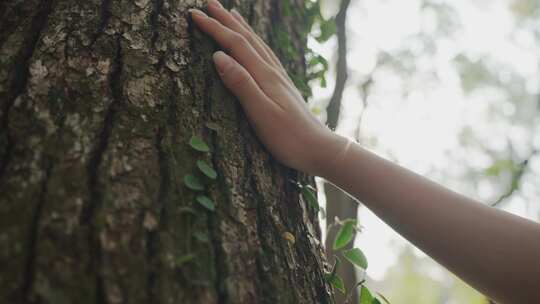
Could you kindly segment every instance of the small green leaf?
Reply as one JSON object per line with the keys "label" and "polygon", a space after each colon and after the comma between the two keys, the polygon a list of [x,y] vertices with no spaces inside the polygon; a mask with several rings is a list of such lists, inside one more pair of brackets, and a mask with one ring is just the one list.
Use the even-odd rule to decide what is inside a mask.
{"label": "small green leaf", "polygon": [[194,136],[190,139],[189,145],[194,149],[201,152],[210,152],[210,148],[200,137]]}
{"label": "small green leaf", "polygon": [[334,19],[329,19],[331,20],[325,20],[321,21],[320,26],[320,34],[316,39],[317,41],[321,43],[326,41],[330,39],[337,31],[337,27]]}
{"label": "small green leaf", "polygon": [[184,178],[184,183],[189,189],[197,191],[201,191],[204,190],[204,186],[201,182],[196,176],[189,174],[187,174]]}
{"label": "small green leaf", "polygon": [[355,225],[356,227],[357,221],[353,219],[349,219],[345,221],[344,222],[337,234],[334,241],[333,248],[335,250],[339,250],[346,246],[354,237]]}
{"label": "small green leaf", "polygon": [[204,195],[198,195],[196,198],[197,202],[210,211],[214,211],[215,209],[215,203],[208,197]]}
{"label": "small green leaf", "polygon": [[181,267],[185,264],[189,262],[195,258],[196,256],[193,254],[189,254],[181,256],[180,257],[176,259],[175,263],[176,267]]}
{"label": "small green leaf", "polygon": [[373,302],[372,300],[371,304],[382,304],[377,298],[373,298]]}
{"label": "small green leaf", "polygon": [[331,270],[331,272],[325,274],[324,276],[326,281],[332,285],[335,288],[339,290],[343,293],[345,293],[345,287],[343,281],[339,276],[337,273],[337,271],[341,262],[339,258],[338,257],[334,255],[334,264]]}
{"label": "small green leaf", "polygon": [[346,292],[344,283],[342,279],[339,275],[330,273],[325,273],[325,280],[329,283],[336,289],[340,291],[341,293],[345,294]]}
{"label": "small green leaf", "polygon": [[[377,294],[386,304],[390,304],[389,300],[383,295],[381,293],[377,292]],[[378,304],[380,304],[380,301],[376,299]]]}
{"label": "small green leaf", "polygon": [[301,191],[304,198],[312,208],[313,208],[317,211],[319,211],[320,207],[316,196],[314,191],[307,186],[304,186]]}
{"label": "small green leaf", "polygon": [[371,304],[373,303],[374,299],[371,293],[368,288],[363,285],[361,286],[360,297],[360,304]]}
{"label": "small green leaf", "polygon": [[216,179],[217,177],[217,173],[209,164],[202,160],[198,160],[197,162],[197,166],[201,172],[205,174],[208,177],[212,179]]}
{"label": "small green leaf", "polygon": [[199,231],[197,231],[193,233],[193,237],[199,241],[203,243],[207,243],[209,242],[209,238],[207,234]]}
{"label": "small green leaf", "polygon": [[363,269],[367,269],[368,265],[367,259],[366,258],[364,254],[360,249],[356,248],[349,250],[343,252],[343,256],[350,262],[355,265]]}
{"label": "small green leaf", "polygon": [[321,66],[323,70],[328,70],[329,68],[329,63],[322,55],[316,54],[311,58],[309,59],[308,63],[308,67],[311,68],[315,67],[319,65]]}
{"label": "small green leaf", "polygon": [[336,274],[339,267],[341,263],[341,261],[338,256],[334,255],[334,264],[331,271],[331,275],[332,275]]}

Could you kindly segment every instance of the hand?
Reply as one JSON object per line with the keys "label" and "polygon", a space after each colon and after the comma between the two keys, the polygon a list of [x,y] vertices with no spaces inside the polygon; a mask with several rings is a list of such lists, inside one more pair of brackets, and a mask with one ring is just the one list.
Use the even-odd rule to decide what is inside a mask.
{"label": "hand", "polygon": [[290,167],[312,174],[321,175],[324,165],[330,163],[340,154],[344,147],[344,139],[335,135],[312,115],[301,95],[272,51],[255,33],[237,11],[228,12],[217,0],[208,0],[208,10],[211,17],[196,9],[191,10],[193,20],[201,30],[215,39],[231,56],[221,51],[216,52],[213,57],[217,69],[224,84],[240,101],[246,113],[251,125],[262,142],[275,158]]}

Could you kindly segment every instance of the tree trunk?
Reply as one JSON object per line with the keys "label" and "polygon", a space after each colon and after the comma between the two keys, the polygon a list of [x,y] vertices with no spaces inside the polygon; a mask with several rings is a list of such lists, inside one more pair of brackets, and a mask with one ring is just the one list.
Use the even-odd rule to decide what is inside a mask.
{"label": "tree trunk", "polygon": [[[340,220],[351,219],[356,219],[358,211],[358,202],[344,192],[339,188],[330,183],[325,182],[324,187],[327,203],[326,215],[327,223],[331,226],[337,216]],[[359,298],[358,292],[356,286],[360,279],[357,278],[355,267],[340,267],[337,271],[338,275],[342,278],[347,289],[350,294],[335,293],[335,304],[352,303],[357,303]],[[333,250],[333,242],[339,229],[335,226],[328,230],[326,241],[326,255],[330,264],[335,263],[335,255],[342,261],[346,260],[339,251]],[[344,249],[349,249],[353,248],[354,243],[354,239]]]}
{"label": "tree trunk", "polygon": [[[88,0],[9,0],[0,3],[0,298],[14,303],[331,303],[331,293],[323,278],[325,264],[315,212],[307,207],[292,181],[311,183],[312,179],[279,165],[265,151],[254,136],[238,103],[221,84],[210,59],[216,45],[192,26],[186,9],[206,6],[202,0]],[[304,75],[305,30],[301,26],[304,10],[304,0],[235,0],[225,4],[239,9],[285,61],[292,74]],[[196,174],[205,184],[205,192],[216,204],[214,213],[196,202],[196,192],[187,188],[183,181],[186,174]],[[214,182],[197,171],[196,160],[204,160],[216,169],[219,177]],[[195,134],[211,145],[211,153],[196,152],[187,143]]]}
{"label": "tree trunk", "polygon": [[[327,124],[330,129],[334,130],[339,126],[343,95],[349,78],[348,72],[347,53],[347,15],[351,0],[341,1],[339,10],[335,18],[338,47],[337,52],[336,75],[336,84],[327,109]],[[355,200],[342,190],[330,183],[324,182],[324,189],[327,203],[326,206],[326,218],[328,225],[332,225],[335,221],[336,217],[343,220],[352,218],[356,220],[358,211],[358,204]],[[355,267],[342,267],[337,270],[339,276],[343,279],[345,285],[350,294],[344,294],[336,293],[335,300],[336,304],[351,303],[355,303],[359,301],[358,292],[356,286],[359,281],[356,274]],[[331,264],[335,263],[335,256],[344,261],[342,254],[338,251],[333,250],[333,243],[339,227],[333,227],[333,229],[329,229],[326,241],[326,253],[328,260]],[[352,248],[354,244],[354,238],[345,248],[348,249]]]}

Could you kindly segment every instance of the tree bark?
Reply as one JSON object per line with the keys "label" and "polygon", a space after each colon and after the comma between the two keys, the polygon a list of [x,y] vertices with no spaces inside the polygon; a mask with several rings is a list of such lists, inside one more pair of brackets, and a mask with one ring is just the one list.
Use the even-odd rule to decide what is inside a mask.
{"label": "tree bark", "polygon": [[[334,223],[337,216],[340,220],[351,219],[356,219],[358,211],[358,202],[356,201],[342,190],[330,183],[324,182],[324,189],[327,201],[326,217],[328,225]],[[359,295],[356,286],[360,279],[357,278],[355,267],[351,266],[342,266],[336,271],[343,280],[348,293],[344,294],[335,292],[335,304],[352,303],[357,303],[359,299]],[[339,229],[337,226],[329,229],[326,239],[326,255],[330,264],[335,262],[335,255],[342,261],[346,261],[340,251],[333,250],[333,242]],[[354,238],[344,249],[349,249],[353,248],[356,232]]]}
{"label": "tree bark", "polygon": [[[210,59],[217,46],[192,26],[187,9],[206,6],[203,0],[88,0],[13,0],[0,2],[0,298],[14,303],[331,303],[331,293],[323,278],[325,264],[315,212],[306,205],[292,181],[312,184],[312,179],[282,166],[269,156],[253,134],[238,103],[221,84]],[[304,0],[236,0],[223,4],[239,9],[285,61],[292,74],[304,75],[305,29],[301,28]],[[183,185],[184,175],[197,173],[196,160],[207,160],[218,172],[218,181],[204,180],[206,193],[217,205],[213,213],[195,202],[196,193]],[[212,147],[211,153],[197,152],[187,144],[194,134],[202,138]],[[283,32],[296,52],[282,51]]]}

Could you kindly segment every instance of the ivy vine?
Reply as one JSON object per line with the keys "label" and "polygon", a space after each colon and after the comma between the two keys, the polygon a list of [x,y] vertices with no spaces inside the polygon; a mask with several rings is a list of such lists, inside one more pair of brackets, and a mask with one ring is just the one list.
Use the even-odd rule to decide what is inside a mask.
{"label": "ivy vine", "polygon": [[[217,180],[217,173],[214,168],[203,159],[199,159],[195,162],[199,172],[186,174],[184,177],[184,185],[189,189],[198,193],[196,194],[195,200],[199,205],[212,212],[215,211],[216,204],[205,191],[206,189],[205,184],[199,176],[207,179],[213,181]],[[202,153],[210,153],[211,151],[210,146],[201,138],[197,136],[192,136],[188,144],[196,151]]]}

